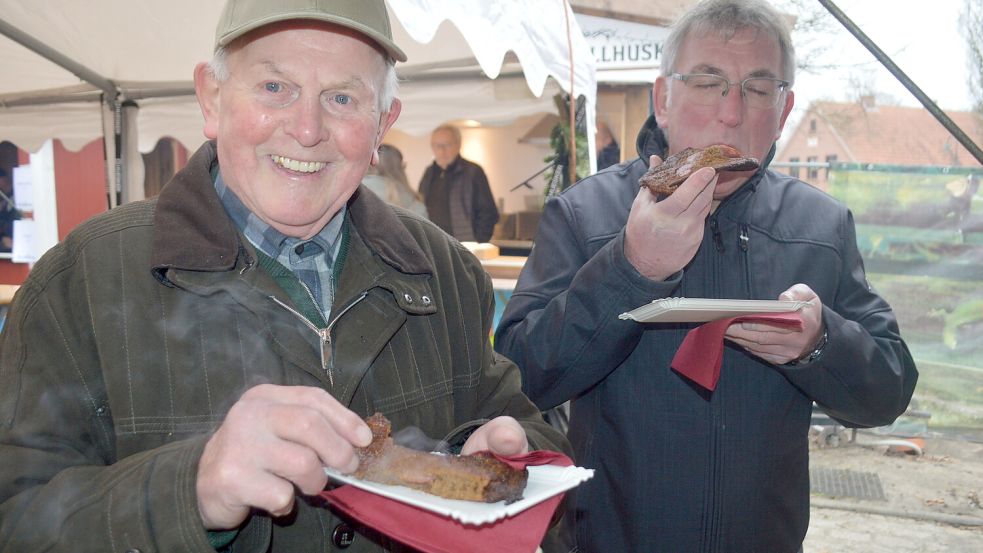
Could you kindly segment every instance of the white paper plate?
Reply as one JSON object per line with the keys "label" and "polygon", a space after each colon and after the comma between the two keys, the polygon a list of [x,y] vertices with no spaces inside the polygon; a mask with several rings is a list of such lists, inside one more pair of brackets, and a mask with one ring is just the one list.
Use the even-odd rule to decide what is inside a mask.
{"label": "white paper plate", "polygon": [[326,467],[324,470],[331,479],[398,501],[440,514],[465,524],[478,525],[493,522],[519,513],[549,498],[566,491],[593,477],[594,470],[575,466],[563,467],[549,465],[527,466],[529,474],[526,487],[521,500],[508,504],[503,501],[495,503],[486,503],[447,499],[404,487],[382,484],[361,480]]}
{"label": "white paper plate", "polygon": [[703,322],[744,315],[778,313],[797,311],[809,303],[798,301],[716,299],[696,298],[663,298],[619,315],[619,319],[646,322],[678,323],[683,322]]}

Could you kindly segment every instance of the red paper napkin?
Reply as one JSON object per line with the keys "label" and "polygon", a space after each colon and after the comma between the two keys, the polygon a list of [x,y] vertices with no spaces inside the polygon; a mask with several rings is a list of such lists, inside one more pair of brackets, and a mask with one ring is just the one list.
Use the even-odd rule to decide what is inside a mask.
{"label": "red paper napkin", "polygon": [[[466,525],[442,515],[422,509],[351,486],[347,485],[330,490],[326,490],[319,494],[341,511],[360,522],[424,553],[459,553],[465,551],[476,553],[533,553],[541,543],[550,521],[564,494],[559,494],[515,515],[484,525]],[[549,451],[535,451],[525,455],[507,457],[495,456],[515,468],[539,465],[572,466],[572,461],[561,453]]]}
{"label": "red paper napkin", "polygon": [[755,322],[796,329],[802,329],[801,315],[795,312],[767,315],[750,315],[721,319],[706,323],[688,332],[672,360],[671,367],[680,373],[708,390],[713,391],[719,379],[724,345],[724,335],[728,327],[735,322]]}

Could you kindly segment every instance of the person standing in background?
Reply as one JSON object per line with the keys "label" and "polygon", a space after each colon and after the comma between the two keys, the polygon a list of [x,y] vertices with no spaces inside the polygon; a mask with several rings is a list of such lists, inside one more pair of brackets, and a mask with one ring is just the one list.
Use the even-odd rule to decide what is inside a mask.
{"label": "person standing in background", "polygon": [[434,154],[434,161],[426,170],[420,182],[419,190],[423,197],[430,219],[440,227],[460,241],[488,242],[499,219],[499,213],[486,176],[480,165],[460,157],[462,140],[460,130],[453,126],[444,124],[436,128],[431,134],[431,147]]}
{"label": "person standing in background", "polygon": [[617,141],[615,141],[609,126],[603,122],[598,122],[595,137],[597,156],[597,170],[599,171],[607,167],[620,163],[620,147]]}
{"label": "person standing in background", "polygon": [[389,204],[404,208],[425,218],[429,215],[420,195],[410,187],[405,171],[405,163],[401,151],[393,145],[383,143],[378,150],[378,164],[370,167],[362,182],[369,189]]}

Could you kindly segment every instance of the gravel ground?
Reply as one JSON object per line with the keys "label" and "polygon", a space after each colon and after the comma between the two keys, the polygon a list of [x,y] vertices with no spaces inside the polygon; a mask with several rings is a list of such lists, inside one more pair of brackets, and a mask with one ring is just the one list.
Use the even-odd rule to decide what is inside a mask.
{"label": "gravel ground", "polygon": [[815,447],[811,453],[811,469],[838,469],[877,474],[884,492],[884,499],[860,499],[813,493],[810,527],[804,545],[804,553],[983,553],[983,444],[936,437],[922,437],[922,455],[917,455],[907,448],[885,445],[889,437],[860,432],[853,443],[843,439],[838,447]]}

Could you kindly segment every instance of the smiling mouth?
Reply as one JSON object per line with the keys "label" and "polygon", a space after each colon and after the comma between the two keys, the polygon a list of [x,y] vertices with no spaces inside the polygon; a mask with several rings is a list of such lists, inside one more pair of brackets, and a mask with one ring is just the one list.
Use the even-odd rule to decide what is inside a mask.
{"label": "smiling mouth", "polygon": [[322,169],[327,165],[325,162],[311,161],[301,161],[277,155],[271,155],[272,162],[281,167],[292,171],[304,173],[313,173]]}

